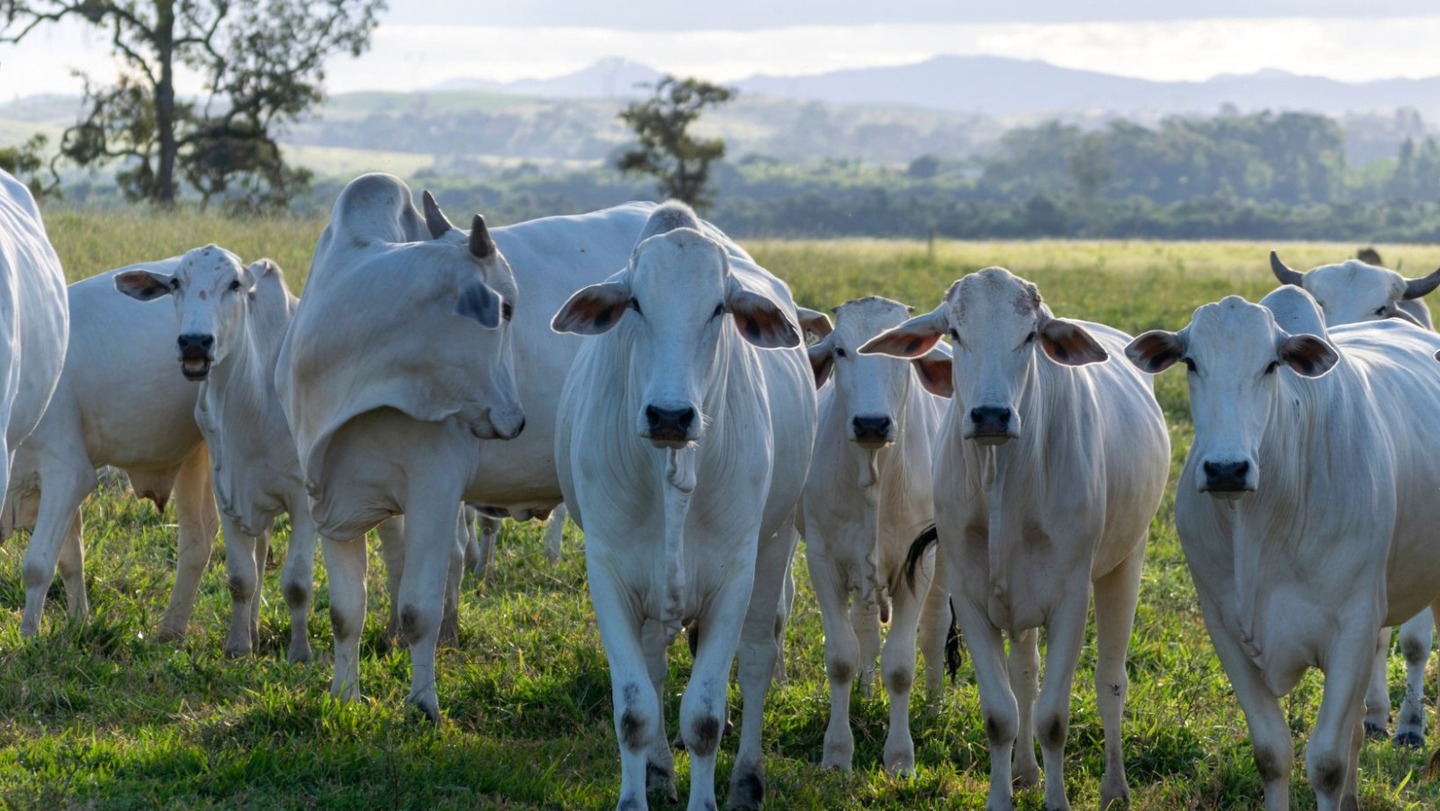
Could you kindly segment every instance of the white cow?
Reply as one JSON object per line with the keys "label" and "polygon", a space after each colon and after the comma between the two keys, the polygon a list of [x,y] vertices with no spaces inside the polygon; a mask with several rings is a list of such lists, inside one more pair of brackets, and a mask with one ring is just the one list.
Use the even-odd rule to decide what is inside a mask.
{"label": "white cow", "polygon": [[16,450],[38,425],[62,373],[68,338],[68,306],[62,269],[50,241],[37,206],[28,188],[7,172],[0,170],[0,493],[8,493],[10,472]]}
{"label": "white cow", "polygon": [[856,675],[868,695],[881,645],[881,613],[890,614],[892,627],[884,645],[883,678],[890,697],[890,727],[884,751],[885,767],[894,772],[914,770],[914,747],[909,727],[909,699],[914,677],[917,626],[925,628],[920,642],[926,660],[927,694],[932,701],[939,695],[949,614],[945,585],[931,586],[933,560],[926,559],[922,578],[908,585],[903,570],[911,540],[934,520],[931,472],[932,447],[947,401],[925,389],[927,379],[940,374],[948,387],[949,357],[936,350],[911,362],[857,353],[863,343],[907,319],[911,308],[889,299],[869,297],[846,302],[837,308],[834,330],[808,349],[818,386],[833,373],[834,382],[819,390],[819,418],[814,456],[804,492],[801,531],[807,544],[806,560],[823,619],[831,708],[821,765],[850,770],[855,746],[849,720],[850,692]]}
{"label": "white cow", "polygon": [[294,442],[274,389],[276,357],[298,301],[287,288],[279,266],[267,259],[246,266],[234,253],[212,244],[187,252],[175,268],[164,270],[137,268],[115,275],[114,288],[143,303],[172,295],[175,315],[169,330],[173,343],[165,355],[174,358],[178,346],[179,372],[171,365],[171,378],[199,382],[194,415],[209,448],[215,493],[221,514],[233,611],[224,650],[230,656],[248,655],[258,641],[260,589],[273,522],[283,512],[291,518],[290,546],[281,576],[282,591],[292,620],[288,659],[293,662],[308,661],[312,652],[306,625],[312,596],[316,534],[299,471]]}
{"label": "white cow", "polygon": [[[405,513],[406,544],[426,559],[417,567],[408,552],[398,601],[403,632],[412,645],[412,700],[433,717],[439,717],[434,681],[434,645],[440,613],[439,595],[456,528],[456,507],[462,499],[512,511],[549,510],[562,500],[554,463],[555,402],[580,338],[552,333],[547,320],[572,292],[623,267],[651,207],[633,203],[581,216],[547,218],[489,231],[478,217],[470,234],[452,227],[427,196],[425,218],[413,208],[408,187],[392,176],[372,173],[352,181],[337,199],[330,224],[320,239],[308,282],[277,366],[277,387],[294,433],[318,528],[323,538],[353,537],[391,514]],[[349,697],[357,694],[359,636],[365,608],[363,545],[325,542],[337,652],[334,693]],[[488,327],[455,315],[459,299],[485,304]]]}
{"label": "white cow", "polygon": [[1138,337],[1125,351],[1135,365],[1154,374],[1181,360],[1187,367],[1195,434],[1177,490],[1175,520],[1212,641],[1246,715],[1267,809],[1287,809],[1293,752],[1290,731],[1279,701],[1312,665],[1325,673],[1324,696],[1306,754],[1306,770],[1322,810],[1356,806],[1356,762],[1362,738],[1363,701],[1382,627],[1410,617],[1440,595],[1440,562],[1433,530],[1440,520],[1440,435],[1419,430],[1440,398],[1440,377],[1432,367],[1440,336],[1393,322],[1335,327],[1324,337],[1285,332],[1268,309],[1230,297],[1197,309],[1189,326],[1176,333],[1153,331]]}
{"label": "white cow", "polygon": [[757,808],[765,792],[760,737],[764,697],[776,662],[775,625],[785,575],[796,541],[794,521],[815,434],[815,391],[788,288],[721,233],[701,223],[686,206],[671,202],[654,210],[624,270],[573,295],[553,318],[555,330],[595,336],[581,346],[561,394],[555,448],[561,486],[573,518],[585,531],[589,586],[610,671],[622,770],[619,809],[644,809],[648,783],[673,790],[673,767],[661,709],[666,647],[686,622],[698,627],[698,645],[680,709],[680,731],[691,761],[690,810],[714,809],[714,768],[727,711],[726,688],[738,641],[743,709],[741,738],[730,781],[729,807]]}
{"label": "white cow", "polygon": [[[1433,329],[1430,312],[1422,297],[1440,285],[1440,269],[1420,279],[1408,280],[1393,271],[1359,260],[1321,266],[1304,273],[1290,269],[1273,250],[1270,256],[1272,270],[1281,283],[1308,291],[1321,308],[1327,325],[1335,326],[1394,318],[1410,321],[1426,329]],[[1423,746],[1426,720],[1423,703],[1425,672],[1432,648],[1434,619],[1428,607],[1403,623],[1400,630],[1401,648],[1407,667],[1406,690],[1394,739],[1397,744],[1413,747]],[[1366,702],[1367,710],[1365,725],[1368,736],[1386,737],[1389,720],[1388,661],[1388,644],[1376,657]],[[1282,327],[1292,334],[1303,332],[1325,335],[1313,330],[1296,330],[1283,323]]]}
{"label": "white cow", "polygon": [[[98,275],[70,286],[67,292],[71,315],[69,346],[59,384],[39,425],[18,450],[6,500],[4,535],[16,526],[34,526],[22,566],[27,598],[20,631],[27,637],[39,631],[46,596],[59,564],[71,617],[83,620],[89,612],[84,578],[81,504],[97,484],[96,467],[112,465],[126,471],[135,494],[152,500],[162,512],[174,491],[178,526],[175,583],[156,636],[160,642],[183,638],[218,528],[206,449],[194,420],[196,389],[174,372],[174,317],[114,295],[114,277],[136,265]],[[140,264],[172,272],[180,257]]]}
{"label": "white cow", "polygon": [[[935,311],[918,316],[868,342],[860,351],[920,358],[948,333],[953,346],[953,397],[937,441],[934,471],[937,534],[955,611],[972,656],[990,747],[989,809],[1012,808],[1012,749],[1018,735],[1013,771],[1022,786],[1038,779],[1032,732],[1039,737],[1044,759],[1046,808],[1068,808],[1063,781],[1063,753],[1068,731],[1070,698],[1093,586],[1098,654],[1095,675],[1097,701],[1104,730],[1106,767],[1101,789],[1101,807],[1128,798],[1120,731],[1127,681],[1124,664],[1149,526],[1158,508],[1169,466],[1169,440],[1149,380],[1124,363],[1103,362],[1130,337],[1106,326],[1053,317],[1035,286],[1000,268],[988,268],[955,282]],[[1048,648],[1043,685],[1031,724],[1039,663],[1036,628],[1046,629]],[[1008,683],[1002,631],[1011,638]]]}

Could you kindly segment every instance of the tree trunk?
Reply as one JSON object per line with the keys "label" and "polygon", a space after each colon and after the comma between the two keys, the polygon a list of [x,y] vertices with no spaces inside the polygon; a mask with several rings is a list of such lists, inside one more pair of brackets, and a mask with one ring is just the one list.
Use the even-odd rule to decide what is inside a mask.
{"label": "tree trunk", "polygon": [[158,82],[155,88],[156,122],[159,152],[155,183],[155,201],[167,208],[174,206],[176,193],[174,180],[177,157],[174,76],[174,28],[175,20],[173,0],[156,0],[157,15],[155,33],[155,45],[160,64]]}

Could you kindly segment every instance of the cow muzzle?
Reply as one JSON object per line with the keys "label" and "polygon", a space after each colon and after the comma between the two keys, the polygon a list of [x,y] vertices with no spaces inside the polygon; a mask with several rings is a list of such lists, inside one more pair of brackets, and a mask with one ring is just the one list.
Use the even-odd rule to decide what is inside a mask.
{"label": "cow muzzle", "polygon": [[1256,491],[1256,478],[1254,466],[1247,460],[1208,460],[1202,463],[1199,490],[1208,493],[1214,497],[1230,500],[1238,499],[1246,493]]}
{"label": "cow muzzle", "polygon": [[511,440],[520,435],[525,428],[526,420],[523,410],[515,409],[504,412],[490,408],[479,421],[467,421],[471,434],[481,439]]}
{"label": "cow muzzle", "polygon": [[981,406],[970,409],[967,429],[962,436],[967,439],[971,439],[982,445],[993,446],[1003,445],[1019,437],[1018,421],[1012,409],[1007,406]]}
{"label": "cow muzzle", "polygon": [[187,380],[198,381],[206,379],[214,359],[214,351],[215,339],[213,335],[193,333],[179,335],[177,341],[182,373]]}
{"label": "cow muzzle", "polygon": [[851,419],[851,440],[861,446],[868,449],[879,448],[889,444],[894,440],[895,427],[894,422],[889,415],[857,415]]}
{"label": "cow muzzle", "polygon": [[660,406],[652,404],[644,406],[643,413],[644,430],[641,434],[659,448],[684,448],[696,439],[698,423],[696,410],[690,406]]}

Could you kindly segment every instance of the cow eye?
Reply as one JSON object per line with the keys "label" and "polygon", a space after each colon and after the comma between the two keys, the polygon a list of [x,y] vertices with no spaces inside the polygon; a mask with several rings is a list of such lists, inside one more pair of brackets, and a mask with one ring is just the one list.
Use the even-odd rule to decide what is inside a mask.
{"label": "cow eye", "polygon": [[239,290],[241,286],[241,282],[237,279],[232,281],[229,286],[229,290],[233,292]]}
{"label": "cow eye", "polygon": [[958,332],[954,327],[949,330],[949,334],[952,340],[958,343],[960,339]]}
{"label": "cow eye", "polygon": [[834,355],[839,358],[843,358],[847,356],[845,349],[841,347],[837,347],[834,351]]}
{"label": "cow eye", "polygon": [[1025,339],[1024,343],[1028,344],[1033,342],[1037,338],[1037,333],[1035,330],[1031,330]]}
{"label": "cow eye", "polygon": [[629,300],[629,307],[639,314],[643,315],[643,312],[639,303],[637,299],[632,296]]}
{"label": "cow eye", "polygon": [[501,312],[503,320],[507,322],[512,321],[514,308],[510,302],[504,302],[502,305]]}
{"label": "cow eye", "polygon": [[1271,361],[1264,370],[1264,374],[1267,375],[1271,374],[1277,369],[1279,365],[1279,361]]}
{"label": "cow eye", "polygon": [[723,302],[716,305],[711,317],[712,319],[720,317],[724,312],[724,306]]}
{"label": "cow eye", "polygon": [[1184,364],[1191,373],[1197,371],[1197,366],[1193,359],[1187,356],[1181,359]]}
{"label": "cow eye", "polygon": [[172,291],[178,291],[180,288],[180,281],[178,277],[174,277],[170,280],[169,285]]}
{"label": "cow eye", "polygon": [[1375,311],[1375,315],[1383,317],[1387,316],[1388,312],[1388,308],[1386,306],[1382,306]]}

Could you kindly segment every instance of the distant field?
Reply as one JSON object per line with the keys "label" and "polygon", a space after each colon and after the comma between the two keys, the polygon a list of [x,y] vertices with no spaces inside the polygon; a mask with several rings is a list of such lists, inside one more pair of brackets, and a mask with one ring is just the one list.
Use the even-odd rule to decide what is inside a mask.
{"label": "distant field", "polygon": [[[582,539],[572,525],[561,565],[546,565],[534,525],[507,525],[489,583],[465,582],[460,647],[440,652],[438,693],[448,720],[436,729],[403,708],[410,668],[403,652],[380,652],[387,600],[380,556],[370,555],[370,609],[360,673],[366,701],[344,707],[328,700],[328,596],[322,568],[310,629],[322,659],[305,667],[283,663],[288,620],[273,574],[265,588],[259,657],[231,662],[220,654],[229,601],[219,543],[186,642],[169,647],[149,642],[173,579],[174,516],[136,502],[113,483],[88,502],[85,514],[92,619],[85,627],[67,624],[58,581],[40,640],[20,640],[22,534],[0,549],[0,806],[23,808],[612,808],[620,785],[608,677],[585,587]],[[746,247],[792,285],[802,304],[825,309],[856,295],[878,293],[929,309],[957,276],[999,263],[1035,281],[1057,314],[1108,322],[1127,331],[1182,326],[1195,306],[1233,292],[1254,299],[1271,288],[1264,244],[1113,242],[937,243],[845,240],[832,242],[757,242]],[[1125,749],[1135,809],[1233,809],[1259,806],[1261,795],[1242,716],[1206,636],[1175,534],[1169,496],[1155,521],[1131,650]],[[799,589],[786,650],[790,680],[771,690],[765,735],[771,809],[982,808],[988,757],[968,655],[959,677],[927,714],[918,694],[914,714],[918,775],[894,781],[879,766],[887,719],[884,697],[855,699],[856,773],[839,774],[818,769],[828,709],[818,608],[810,591],[802,551],[795,570]],[[274,257],[299,288],[322,220],[229,221],[190,214],[166,220],[139,214],[97,215],[58,210],[48,223],[72,280],[139,259],[164,257],[213,240],[249,258]],[[1361,761],[1362,809],[1440,808],[1440,785],[1423,775],[1426,755],[1368,742]],[[1096,807],[1102,762],[1090,648],[1081,659],[1067,759],[1070,799],[1077,809]],[[1188,443],[1183,376],[1171,371],[1157,381],[1175,442],[1176,471]],[[1301,749],[1318,707],[1320,680],[1312,674],[1284,705]],[[1383,254],[1414,276],[1440,266],[1440,246],[1379,246]],[[1286,261],[1299,268],[1353,254],[1355,245],[1280,245]],[[672,653],[667,712],[672,732],[689,657],[678,644]],[[1315,808],[1298,760],[1291,806]],[[734,751],[733,735],[724,740],[719,766],[722,798]],[[1019,809],[1040,808],[1039,789],[1017,794]],[[1392,658],[1392,698],[1399,704],[1401,659]],[[688,759],[676,761],[681,797],[688,788]]]}

